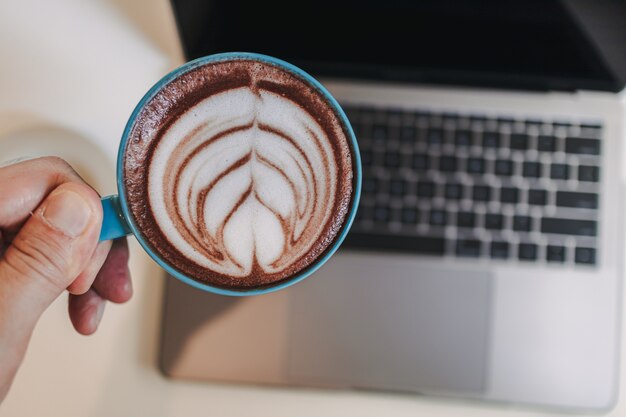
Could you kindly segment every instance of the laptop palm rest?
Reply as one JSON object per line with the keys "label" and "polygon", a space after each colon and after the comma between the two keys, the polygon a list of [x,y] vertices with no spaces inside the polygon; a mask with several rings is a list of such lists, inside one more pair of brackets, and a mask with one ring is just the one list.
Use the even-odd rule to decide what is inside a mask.
{"label": "laptop palm rest", "polygon": [[336,257],[312,278],[296,286],[290,297],[289,351],[288,376],[294,383],[355,388],[450,393],[454,392],[477,393],[484,392],[487,372],[487,352],[489,340],[489,316],[492,280],[488,272],[448,270],[439,266],[430,270],[413,257],[347,254]]}

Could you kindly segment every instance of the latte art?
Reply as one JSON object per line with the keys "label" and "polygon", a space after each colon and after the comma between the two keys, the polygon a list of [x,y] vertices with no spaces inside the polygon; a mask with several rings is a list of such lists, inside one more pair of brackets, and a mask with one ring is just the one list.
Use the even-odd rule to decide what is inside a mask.
{"label": "latte art", "polygon": [[352,150],[348,129],[326,96],[308,81],[276,65],[249,59],[230,59],[197,66],[167,82],[144,103],[129,133],[123,158],[124,191],[131,217],[144,242],[162,260],[182,274],[202,283],[235,290],[272,286],[289,279],[316,262],[333,243],[344,227],[354,196]]}
{"label": "latte art", "polygon": [[308,252],[323,232],[322,227],[332,215],[338,173],[328,136],[314,118],[301,107],[289,99],[253,85],[230,90],[209,97],[190,108],[165,132],[154,150],[149,172],[149,201],[157,223],[175,248],[197,264],[218,273],[235,277],[246,277],[252,273],[275,274],[283,271]]}

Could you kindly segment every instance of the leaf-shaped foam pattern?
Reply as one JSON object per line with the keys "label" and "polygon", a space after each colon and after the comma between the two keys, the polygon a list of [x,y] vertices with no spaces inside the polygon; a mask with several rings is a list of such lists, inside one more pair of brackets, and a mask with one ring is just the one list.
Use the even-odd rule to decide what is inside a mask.
{"label": "leaf-shaped foam pattern", "polygon": [[133,119],[125,144],[122,175],[129,216],[143,243],[161,260],[183,275],[209,285],[236,290],[271,286],[288,279],[316,262],[341,234],[353,202],[353,152],[348,129],[325,94],[303,77],[274,64],[243,58],[235,58],[198,65],[174,77],[149,96]]}
{"label": "leaf-shaped foam pattern", "polygon": [[323,227],[331,217],[336,199],[338,171],[330,139],[314,117],[299,105],[281,94],[258,87],[244,86],[212,95],[196,103],[170,125],[154,148],[149,169],[149,203],[156,222],[173,246],[191,261],[209,270],[232,277],[245,277],[251,274],[277,274],[291,267],[293,263],[304,257],[325,231]]}

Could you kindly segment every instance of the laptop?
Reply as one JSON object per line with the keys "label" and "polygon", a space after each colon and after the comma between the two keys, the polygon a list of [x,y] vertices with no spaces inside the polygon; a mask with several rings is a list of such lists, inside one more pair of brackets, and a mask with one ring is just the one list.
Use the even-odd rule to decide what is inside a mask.
{"label": "laptop", "polygon": [[343,247],[316,275],[289,289],[258,297],[232,298],[207,294],[168,278],[164,299],[160,367],[168,377],[203,381],[337,389],[376,390],[529,405],[567,411],[606,411],[616,403],[619,368],[623,243],[623,154],[626,59],[625,4],[616,1],[490,0],[355,1],[339,0],[288,2],[237,0],[173,0],[172,4],[187,59],[225,51],[251,51],[272,55],[294,63],[319,78],[340,101],[356,131],[363,163],[363,194],[357,218]]}

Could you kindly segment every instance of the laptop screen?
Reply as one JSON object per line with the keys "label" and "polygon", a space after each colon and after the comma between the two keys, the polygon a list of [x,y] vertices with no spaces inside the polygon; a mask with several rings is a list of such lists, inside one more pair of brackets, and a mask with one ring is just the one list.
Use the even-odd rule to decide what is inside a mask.
{"label": "laptop screen", "polygon": [[249,51],[269,54],[291,62],[318,76],[343,77],[391,81],[538,89],[568,90],[587,89],[616,91],[622,87],[604,63],[603,58],[563,2],[552,0],[304,0],[297,1],[218,0],[172,0],[184,48],[189,59],[213,53],[229,51]]}

